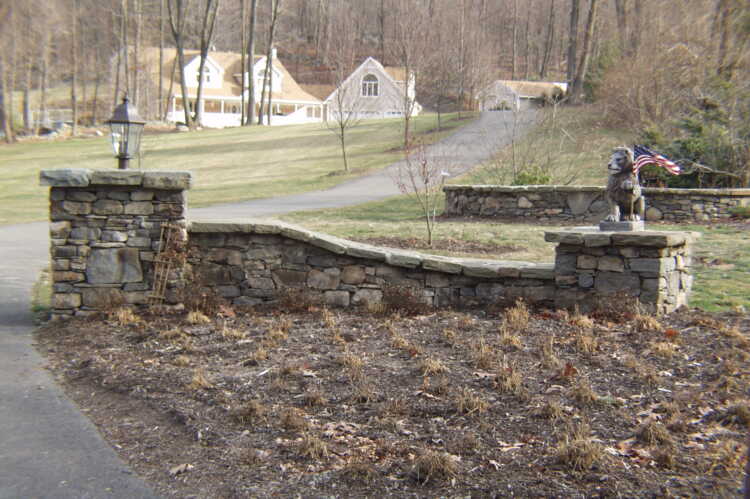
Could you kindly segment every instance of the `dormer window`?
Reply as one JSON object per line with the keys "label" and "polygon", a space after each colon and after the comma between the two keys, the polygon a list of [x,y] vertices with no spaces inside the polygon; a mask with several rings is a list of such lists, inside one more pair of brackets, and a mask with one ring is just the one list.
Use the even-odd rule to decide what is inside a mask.
{"label": "dormer window", "polygon": [[362,83],[362,96],[369,97],[375,97],[379,95],[379,85],[378,78],[372,74],[368,74],[363,78]]}
{"label": "dormer window", "polygon": [[[203,79],[204,83],[208,83],[212,80],[211,79],[210,69],[206,66],[203,71]],[[200,71],[197,71],[196,74],[195,79],[196,77],[196,82],[200,82]]]}

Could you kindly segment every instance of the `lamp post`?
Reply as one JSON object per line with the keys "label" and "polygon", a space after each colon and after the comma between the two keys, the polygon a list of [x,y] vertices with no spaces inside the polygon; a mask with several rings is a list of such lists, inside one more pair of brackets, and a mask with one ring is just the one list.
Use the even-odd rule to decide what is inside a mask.
{"label": "lamp post", "polygon": [[141,136],[145,123],[138,115],[137,109],[129,102],[127,95],[125,95],[121,104],[116,107],[111,118],[108,122],[111,130],[111,137],[114,153],[118,160],[118,169],[127,169],[129,161],[131,158],[138,154],[140,144]]}

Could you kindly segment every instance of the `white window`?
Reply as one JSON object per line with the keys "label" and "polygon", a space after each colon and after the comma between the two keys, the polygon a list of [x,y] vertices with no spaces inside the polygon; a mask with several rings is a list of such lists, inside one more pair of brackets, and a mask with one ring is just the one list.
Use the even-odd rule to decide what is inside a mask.
{"label": "white window", "polygon": [[368,74],[363,78],[362,83],[362,96],[369,97],[374,97],[379,95],[379,83],[376,75]]}
{"label": "white window", "polygon": [[[211,79],[211,77],[210,70],[208,66],[205,66],[203,72],[203,79],[204,83],[210,83]],[[196,71],[196,76],[195,74],[196,82],[200,82],[200,71]]]}

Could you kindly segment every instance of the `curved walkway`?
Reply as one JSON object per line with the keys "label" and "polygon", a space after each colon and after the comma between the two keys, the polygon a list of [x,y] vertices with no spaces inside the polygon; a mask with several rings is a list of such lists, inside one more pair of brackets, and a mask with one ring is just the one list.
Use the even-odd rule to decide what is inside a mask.
{"label": "curved walkway", "polygon": [[[94,426],[63,393],[44,367],[44,360],[33,347],[31,333],[33,325],[30,309],[31,285],[49,261],[48,223],[42,222],[0,227],[0,499],[25,497],[44,498],[155,498],[154,493],[130,471],[98,433]],[[293,211],[346,206],[389,197],[400,193],[391,180],[397,163],[382,171],[341,184],[329,190],[190,210],[192,218],[237,218],[265,216]],[[457,175],[488,159],[493,152],[524,132],[535,121],[532,114],[521,115],[520,121],[511,113],[487,113],[442,141],[428,148],[427,155],[453,163],[450,175]]]}

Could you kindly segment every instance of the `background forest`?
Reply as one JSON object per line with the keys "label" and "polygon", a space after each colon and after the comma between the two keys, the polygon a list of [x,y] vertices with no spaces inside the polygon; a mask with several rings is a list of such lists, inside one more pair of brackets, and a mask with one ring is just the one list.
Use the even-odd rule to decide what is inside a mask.
{"label": "background forest", "polygon": [[[418,100],[428,109],[472,109],[476,94],[496,78],[569,82],[568,105],[590,102],[597,106],[603,124],[637,130],[643,141],[683,162],[692,174],[665,180],[680,185],[749,185],[750,96],[747,52],[750,35],[750,6],[743,0],[48,0],[0,0],[0,118],[5,141],[12,142],[16,135],[36,133],[32,115],[53,108],[71,108],[73,127],[103,122],[125,90],[147,120],[160,120],[165,112],[170,89],[156,88],[144,78],[142,54],[146,47],[175,47],[266,54],[272,43],[296,80],[303,84],[333,84],[337,69],[348,70],[370,55],[387,65],[404,66],[416,74]],[[180,92],[177,81],[171,92]]]}

